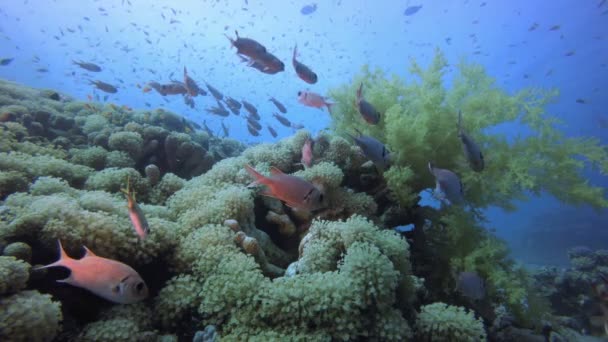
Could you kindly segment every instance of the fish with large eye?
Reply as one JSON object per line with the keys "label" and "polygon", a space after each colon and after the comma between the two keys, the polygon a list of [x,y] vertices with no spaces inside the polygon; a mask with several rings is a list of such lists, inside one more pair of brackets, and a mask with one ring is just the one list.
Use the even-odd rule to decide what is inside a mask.
{"label": "fish with large eye", "polygon": [[63,249],[60,241],[58,241],[60,256],[59,260],[46,266],[41,266],[36,269],[62,266],[70,270],[71,274],[65,279],[57,281],[85,289],[99,296],[115,303],[124,304],[129,304],[138,302],[144,300],[148,295],[148,289],[144,281],[134,269],[127,265],[117,261],[97,256],[85,246],[85,255],[80,259],[74,259],[68,256]]}
{"label": "fish with large eye", "polygon": [[362,91],[363,83],[361,83],[357,91],[356,96],[355,105],[357,109],[365,121],[370,124],[374,125],[378,123],[380,119],[380,114],[373,105],[366,101],[363,97]]}
{"label": "fish with large eye", "polygon": [[460,110],[458,116],[458,135],[463,145],[463,150],[466,158],[470,166],[473,171],[480,172],[484,169],[485,165],[484,157],[479,147],[472,138],[471,138],[463,131],[462,126],[462,115]]}
{"label": "fish with large eye", "polygon": [[318,210],[326,207],[324,195],[315,185],[299,177],[285,174],[280,170],[274,167],[271,168],[271,177],[266,177],[249,165],[245,165],[246,169],[251,176],[256,179],[251,185],[263,184],[267,188],[261,193],[263,195],[275,198],[283,202],[291,208],[312,211]]}

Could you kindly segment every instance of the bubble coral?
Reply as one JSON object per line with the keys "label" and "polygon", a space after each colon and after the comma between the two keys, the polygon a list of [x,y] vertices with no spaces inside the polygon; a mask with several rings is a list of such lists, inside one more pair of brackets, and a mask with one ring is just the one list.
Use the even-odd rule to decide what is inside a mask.
{"label": "bubble coral", "polygon": [[59,324],[62,319],[61,306],[59,302],[55,302],[51,300],[51,296],[46,294],[41,294],[37,291],[23,291],[7,297],[0,298],[0,340],[5,341],[52,341],[60,330]]}
{"label": "bubble coral", "polygon": [[417,317],[416,324],[416,336],[423,340],[442,342],[461,342],[486,341],[486,334],[482,319],[475,319],[474,313],[461,307],[453,306],[439,302],[423,306],[420,313]]}

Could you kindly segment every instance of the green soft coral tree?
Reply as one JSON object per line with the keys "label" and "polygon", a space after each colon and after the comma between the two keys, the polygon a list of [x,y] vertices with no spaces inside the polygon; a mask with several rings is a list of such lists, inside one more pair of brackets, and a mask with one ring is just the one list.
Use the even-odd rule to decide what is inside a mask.
{"label": "green soft coral tree", "polygon": [[[587,161],[604,175],[608,173],[608,151],[595,138],[568,138],[555,126],[560,122],[545,111],[545,107],[559,94],[555,90],[523,89],[511,95],[498,87],[493,79],[487,75],[482,66],[462,62],[457,65],[457,71],[450,88],[445,87],[443,80],[449,63],[438,49],[428,69],[424,69],[413,60],[409,72],[415,77],[408,82],[396,76],[389,78],[380,70],[370,71],[366,65],[353,82],[329,92],[337,103],[332,111],[334,128],[338,134],[352,133],[357,129],[384,142],[392,153],[393,169],[385,174],[388,185],[402,205],[408,206],[413,204],[419,192],[434,185],[434,180],[427,168],[429,160],[442,168],[450,169],[459,175],[464,185],[467,202],[476,207],[495,205],[513,210],[512,200],[525,197],[526,192],[537,194],[545,190],[561,200],[571,203],[587,203],[597,208],[608,207],[608,201],[602,188],[590,185],[580,174]],[[457,111],[462,109],[464,129],[481,147],[486,159],[486,169],[481,173],[474,173],[466,164],[457,132]],[[380,122],[374,126],[366,124],[354,105],[356,90],[362,82],[364,86],[364,97],[382,113]],[[524,137],[519,135],[511,141],[503,134],[487,134],[487,130],[504,123],[516,123],[524,125],[532,133]]]}

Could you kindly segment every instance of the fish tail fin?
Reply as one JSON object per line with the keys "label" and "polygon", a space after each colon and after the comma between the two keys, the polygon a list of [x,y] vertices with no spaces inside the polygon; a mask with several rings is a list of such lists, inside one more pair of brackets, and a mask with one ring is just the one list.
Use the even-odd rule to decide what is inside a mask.
{"label": "fish tail fin", "polygon": [[57,240],[60,254],[58,260],[50,264],[35,267],[34,270],[38,270],[47,268],[60,266],[67,267],[68,267],[66,262],[73,259],[67,255],[67,254],[62,247],[62,245],[59,239]]}
{"label": "fish tail fin", "polygon": [[363,98],[362,97],[362,93],[363,83],[362,81],[357,91],[356,95],[357,99]]}
{"label": "fish tail fin", "polygon": [[250,186],[260,184],[268,184],[268,178],[263,175],[256,170],[251,166],[248,164],[246,164],[245,167],[247,171],[251,176],[255,178],[253,182],[248,185]]}
{"label": "fish tail fin", "polygon": [[428,168],[431,174],[434,174],[434,165],[433,163],[429,161],[428,164]]}
{"label": "fish tail fin", "polygon": [[293,60],[295,60],[297,56],[297,42],[294,47],[293,56]]}

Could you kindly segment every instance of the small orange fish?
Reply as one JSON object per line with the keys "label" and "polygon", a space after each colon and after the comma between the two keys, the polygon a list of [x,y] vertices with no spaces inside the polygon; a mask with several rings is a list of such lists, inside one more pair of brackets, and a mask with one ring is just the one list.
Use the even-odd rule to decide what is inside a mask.
{"label": "small orange fish", "polygon": [[82,288],[110,301],[121,304],[129,304],[138,302],[144,299],[148,296],[148,289],[145,283],[138,273],[129,266],[117,261],[97,256],[91,251],[85,247],[86,254],[80,259],[74,259],[69,257],[63,249],[59,240],[58,241],[60,256],[59,260],[48,265],[35,268],[40,269],[60,266],[68,268],[71,272],[70,276],[65,279],[58,281]]}
{"label": "small orange fish", "polygon": [[134,228],[136,232],[142,240],[145,239],[150,229],[144,214],[135,199],[135,192],[130,189],[130,183],[128,178],[127,181],[127,188],[121,190],[126,196],[129,215],[131,221]]}
{"label": "small orange fish", "polygon": [[302,147],[301,154],[301,162],[305,167],[306,168],[311,167],[313,159],[313,149],[312,151],[314,141],[310,139],[307,139]]}
{"label": "small orange fish", "polygon": [[304,210],[313,211],[324,207],[324,195],[315,185],[299,177],[285,174],[280,170],[274,167],[271,168],[271,176],[267,177],[261,174],[249,165],[245,165],[246,169],[255,179],[252,185],[259,184],[265,185],[268,188],[261,193],[263,195],[275,198],[280,200],[290,207]]}

